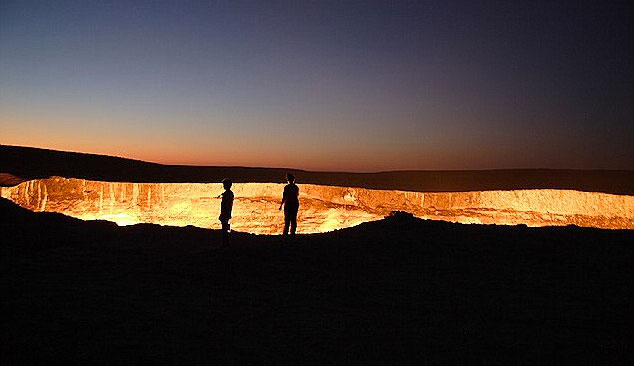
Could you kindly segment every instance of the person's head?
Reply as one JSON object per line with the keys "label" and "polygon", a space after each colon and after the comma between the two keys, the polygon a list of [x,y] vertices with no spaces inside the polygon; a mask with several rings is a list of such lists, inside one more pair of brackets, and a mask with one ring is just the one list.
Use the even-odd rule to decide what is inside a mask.
{"label": "person's head", "polygon": [[232,184],[232,180],[228,178],[225,178],[222,182],[223,185],[226,190],[229,190],[231,188]]}
{"label": "person's head", "polygon": [[288,182],[290,183],[294,183],[295,181],[295,176],[293,174],[289,173],[286,176]]}

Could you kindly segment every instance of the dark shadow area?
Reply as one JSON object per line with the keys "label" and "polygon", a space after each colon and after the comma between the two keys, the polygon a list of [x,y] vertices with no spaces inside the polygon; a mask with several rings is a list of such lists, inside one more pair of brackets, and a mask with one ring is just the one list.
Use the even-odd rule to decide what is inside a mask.
{"label": "dark shadow area", "polygon": [[0,145],[0,173],[8,173],[26,180],[52,176],[122,182],[220,182],[224,177],[231,176],[234,183],[253,182],[264,183],[268,182],[283,183],[285,174],[289,172],[300,178],[302,183],[375,189],[390,189],[435,192],[529,189],[571,189],[583,191],[634,195],[634,170],[577,170],[531,169],[448,171],[397,171],[372,173],[316,172],[282,168],[210,167],[163,165],[122,158],[90,154],[65,152],[34,148]]}
{"label": "dark shadow area", "polygon": [[2,324],[0,359],[1,364],[168,364],[224,362],[294,363],[319,362],[323,364],[368,362],[390,364],[406,362],[420,364],[626,364],[632,355],[633,232],[576,228],[537,228],[454,224],[419,220],[401,212],[383,220],[325,234],[301,235],[291,242],[283,242],[281,237],[232,233],[232,246],[221,248],[221,231],[142,225],[119,227],[106,222],[85,222],[54,213],[33,213],[0,198],[0,229],[1,235],[0,283]]}

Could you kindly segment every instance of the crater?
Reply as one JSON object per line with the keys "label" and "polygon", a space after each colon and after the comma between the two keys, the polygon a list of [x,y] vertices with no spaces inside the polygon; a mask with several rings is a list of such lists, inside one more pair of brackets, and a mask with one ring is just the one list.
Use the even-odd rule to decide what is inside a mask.
{"label": "crater", "polygon": [[[320,233],[353,226],[385,217],[393,211],[406,211],[420,218],[470,224],[483,224],[543,226],[573,225],[609,229],[634,229],[634,196],[571,190],[549,189],[497,190],[456,192],[420,192],[358,188],[309,184],[300,184],[300,211],[298,217],[298,233]],[[11,187],[0,187],[0,195],[30,210],[55,212],[85,220],[107,220],[122,225],[145,223],[178,226],[193,226],[216,229],[220,228],[219,217],[220,201],[217,197],[223,190],[220,183],[137,183],[96,181],[71,178],[54,177],[26,181]],[[258,234],[280,234],[283,227],[283,213],[278,210],[284,185],[276,183],[235,183],[232,189],[235,195],[231,229]]]}

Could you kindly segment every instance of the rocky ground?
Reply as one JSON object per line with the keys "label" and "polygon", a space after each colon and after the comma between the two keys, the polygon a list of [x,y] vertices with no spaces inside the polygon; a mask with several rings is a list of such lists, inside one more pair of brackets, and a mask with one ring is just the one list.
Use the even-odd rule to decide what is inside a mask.
{"label": "rocky ground", "polygon": [[168,364],[254,361],[259,363],[302,362],[430,363],[435,364],[462,363],[532,364],[541,363],[605,364],[628,363],[632,357],[633,232],[575,228],[535,228],[453,224],[420,220],[402,215],[331,233],[301,236],[287,242],[280,237],[234,233],[230,247],[221,247],[219,232],[188,227],[180,228],[143,225],[121,227],[105,222],[85,222],[56,214],[31,212],[0,199],[0,281],[2,322],[0,364]]}

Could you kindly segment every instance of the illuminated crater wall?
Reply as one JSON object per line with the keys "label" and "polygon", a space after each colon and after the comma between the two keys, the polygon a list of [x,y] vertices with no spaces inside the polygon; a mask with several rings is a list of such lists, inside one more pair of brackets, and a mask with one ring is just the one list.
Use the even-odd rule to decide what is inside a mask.
{"label": "illuminated crater wall", "polygon": [[[324,186],[300,184],[300,206],[298,232],[305,233],[323,232],[353,226],[363,222],[380,219],[395,210],[406,211],[423,218],[463,223],[506,224],[525,224],[531,226],[570,225],[616,229],[634,229],[634,196],[552,189],[500,191],[442,192],[415,192]],[[219,228],[220,199],[216,198],[223,190],[220,183],[125,183],[93,181],[55,177],[48,179],[27,181],[16,186],[0,188],[1,196],[31,210],[55,212],[86,220],[99,219],[113,221],[121,225],[140,223],[150,223],[179,226],[192,225],[205,228]],[[235,194],[232,224],[234,230],[262,234],[281,233],[283,225],[283,213],[278,210],[284,184],[271,183],[235,183],[232,189]]]}

